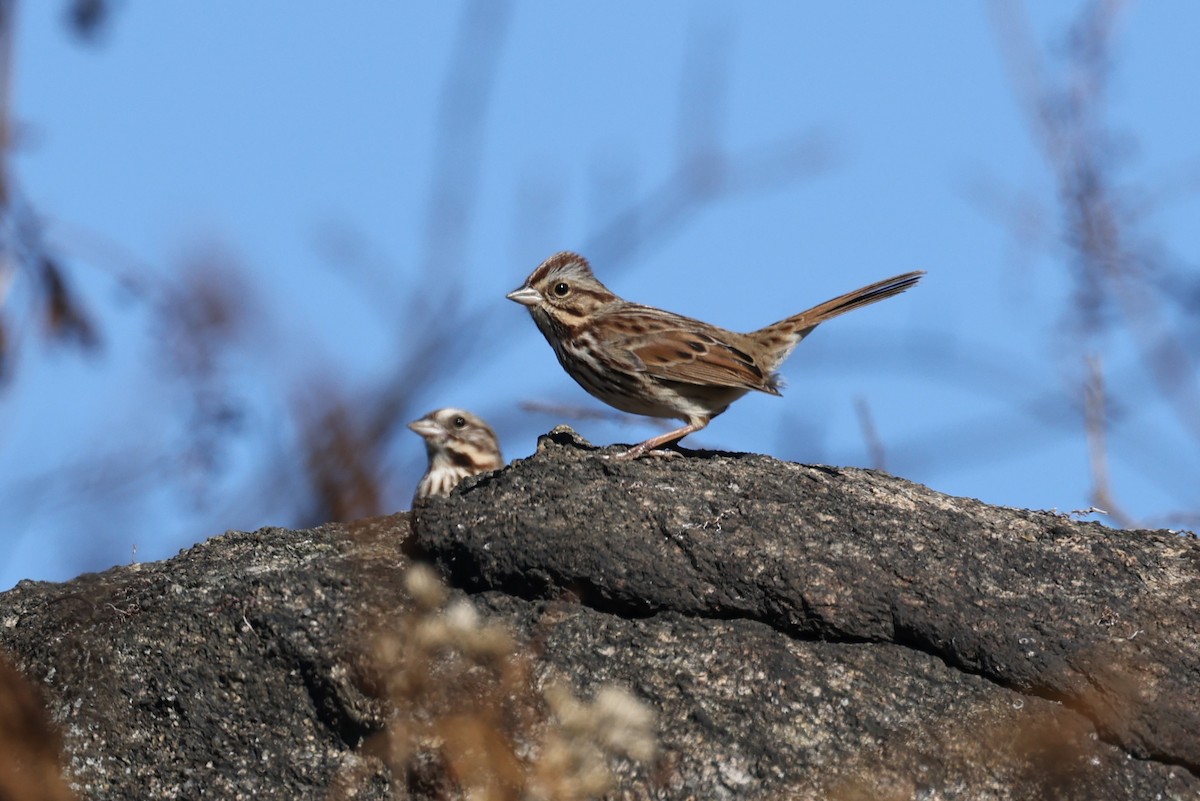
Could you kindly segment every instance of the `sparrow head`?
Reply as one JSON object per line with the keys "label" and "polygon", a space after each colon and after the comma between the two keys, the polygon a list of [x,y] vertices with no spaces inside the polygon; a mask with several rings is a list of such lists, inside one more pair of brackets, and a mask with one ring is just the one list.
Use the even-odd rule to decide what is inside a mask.
{"label": "sparrow head", "polygon": [[618,298],[595,278],[586,259],[582,256],[571,252],[560,252],[547,259],[532,272],[521,287],[509,293],[507,298],[527,307],[542,330],[551,318],[564,327],[575,328],[602,308]]}
{"label": "sparrow head", "polygon": [[504,463],[495,433],[482,419],[468,411],[456,408],[444,408],[433,411],[407,426],[424,439],[431,469],[444,466],[452,466],[462,468],[472,474],[501,468]]}

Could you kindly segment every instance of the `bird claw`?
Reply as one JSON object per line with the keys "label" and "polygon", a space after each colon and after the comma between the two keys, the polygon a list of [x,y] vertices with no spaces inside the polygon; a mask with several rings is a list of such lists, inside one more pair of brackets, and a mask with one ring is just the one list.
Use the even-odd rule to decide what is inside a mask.
{"label": "bird claw", "polygon": [[637,447],[615,454],[602,454],[601,458],[613,461],[632,461],[644,456],[648,457],[664,459],[671,459],[682,458],[683,454],[677,451],[664,449],[642,450]]}

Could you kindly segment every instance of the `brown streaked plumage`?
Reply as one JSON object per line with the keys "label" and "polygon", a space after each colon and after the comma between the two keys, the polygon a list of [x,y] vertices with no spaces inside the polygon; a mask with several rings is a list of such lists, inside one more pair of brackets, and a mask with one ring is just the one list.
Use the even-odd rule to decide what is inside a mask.
{"label": "brown streaked plumage", "polygon": [[428,458],[428,467],[416,490],[413,502],[431,496],[446,496],[463,479],[469,476],[502,468],[505,464],[494,432],[481,418],[465,410],[454,408],[444,408],[432,412],[407,425],[424,439]]}
{"label": "brown streaked plumage", "polygon": [[849,311],[901,293],[917,283],[924,271],[905,273],[855,290],[761,329],[745,334],[729,331],[698,320],[620,299],[595,278],[586,259],[576,253],[562,252],[547,258],[508,298],[525,305],[566,371],[588,392],[613,407],[629,413],[684,420],[684,426],[638,444],[616,458],[633,459],[701,429],[736,400],[752,390],[779,395],[781,382],[775,371],[803,338],[821,323]]}

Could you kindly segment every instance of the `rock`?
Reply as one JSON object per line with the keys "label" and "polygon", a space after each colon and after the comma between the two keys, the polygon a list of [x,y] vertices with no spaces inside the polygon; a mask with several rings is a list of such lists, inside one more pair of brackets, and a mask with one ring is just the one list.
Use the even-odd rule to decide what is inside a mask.
{"label": "rock", "polygon": [[[609,684],[627,688],[657,713],[659,754],[651,765],[617,761],[615,797],[671,799],[855,799],[1194,798],[1200,795],[1200,610],[1200,542],[1164,532],[1129,532],[947,496],[878,472],[787,464],[760,456],[688,452],[682,458],[615,463],[565,430],[555,430],[532,457],[474,480],[408,514],[304,531],[275,529],[218,536],[166,562],[117,568],[62,584],[24,583],[0,597],[0,643],[23,674],[39,683],[64,739],[69,780],[87,798],[439,798],[452,791],[443,762],[417,753],[402,776],[377,758],[387,717],[378,665],[369,666],[374,632],[415,615],[401,577],[411,553],[436,564],[485,617],[507,623],[533,664],[529,693],[565,676],[585,699]],[[439,667],[411,703],[455,689],[435,684],[453,674]]]}
{"label": "rock", "polygon": [[[457,585],[526,599],[576,597],[583,606],[623,622],[621,632],[665,628],[615,647],[621,662],[645,662],[634,685],[666,713],[666,742],[700,778],[680,784],[703,798],[720,782],[717,766],[744,765],[728,778],[730,797],[775,797],[784,790],[871,787],[863,797],[917,797],[926,787],[941,797],[1032,797],[1011,782],[1073,786],[1071,798],[1115,798],[1200,793],[1200,605],[1200,542],[1166,532],[1118,531],[1052,514],[1000,508],[948,496],[879,472],[786,464],[763,456],[703,453],[668,460],[612,461],[564,429],[543,438],[537,456],[465,483],[452,498],[435,500],[417,511],[414,545],[445,568]],[[567,662],[581,667],[591,661],[584,648]]]}
{"label": "rock", "polygon": [[[60,584],[24,582],[0,596],[0,642],[26,676],[40,683],[65,740],[68,778],[82,797],[93,799],[196,798],[318,798],[339,770],[357,759],[353,750],[379,723],[344,678],[356,625],[376,609],[398,607],[400,595],[396,574],[398,540],[408,531],[405,516],[379,522],[386,536],[352,539],[346,527],[330,526],[307,531],[272,529],[215,537],[166,562],[115,568]],[[369,520],[357,532],[373,530]]]}

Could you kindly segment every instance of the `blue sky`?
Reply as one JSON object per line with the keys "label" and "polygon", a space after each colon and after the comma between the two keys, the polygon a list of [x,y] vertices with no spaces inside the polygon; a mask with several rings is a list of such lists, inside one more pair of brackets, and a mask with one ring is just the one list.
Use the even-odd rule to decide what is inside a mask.
{"label": "blue sky", "polygon": [[[24,337],[17,377],[0,398],[0,587],[165,556],[224,529],[291,523],[289,508],[245,497],[248,484],[289,441],[277,401],[332,386],[349,395],[389,375],[411,304],[439,286],[481,312],[462,336],[481,342],[486,359],[446,358],[445,377],[420,394],[412,418],[444,404],[468,407],[496,423],[507,458],[523,458],[562,416],[519,411],[522,401],[599,408],[560,368],[523,309],[503,299],[543,258],[562,248],[584,250],[600,278],[621,295],[740,330],[757,328],[860,285],[912,269],[928,270],[926,281],[906,295],[822,326],[784,365],[785,395],[746,397],[685,445],[760,452],[795,461],[870,466],[871,459],[855,404],[866,402],[892,472],[942,491],[1006,505],[1067,510],[1089,507],[1089,460],[1079,405],[1082,358],[1064,323],[1072,297],[1060,246],[1054,182],[1029,127],[992,6],[986,3],[515,3],[505,17],[497,3],[179,3],[122,3],[99,45],[82,45],[63,28],[61,3],[26,3],[20,8],[12,109],[21,134],[9,168],[106,334],[104,351],[92,359]],[[1118,182],[1155,203],[1138,230],[1168,250],[1177,270],[1196,272],[1200,120],[1195,105],[1200,5],[1162,2],[1129,5],[1119,16],[1105,122],[1123,137]],[[218,252],[246,268],[239,290],[260,312],[227,371],[246,407],[246,427],[216,474],[197,474],[188,493],[158,485],[154,460],[177,449],[183,388],[166,379],[151,315],[119,285],[121,273],[168,277],[197,252]],[[1126,394],[1107,443],[1115,495],[1129,515],[1151,523],[1197,506],[1198,449],[1154,392],[1130,341],[1119,332],[1100,339],[1108,381]],[[675,223],[643,230],[630,251],[605,232],[624,209],[642,206],[697,144],[769,167],[680,215]],[[1026,3],[1019,14],[1048,69],[1060,68],[1066,29],[1080,3]],[[420,440],[403,431],[387,447],[390,507],[404,508],[424,464]],[[444,86],[456,68],[489,91],[479,113],[448,131],[438,123]],[[93,458],[142,478],[102,504],[80,502],[75,467]],[[440,174],[461,191],[467,214],[450,237],[432,238],[429,196]],[[497,50],[465,48],[485,66],[475,75],[457,45],[463,16],[489,7]],[[1022,198],[1037,245],[1019,242],[980,197]],[[657,428],[571,420],[594,443],[638,442]],[[783,142],[809,155],[794,174],[769,157]]]}

